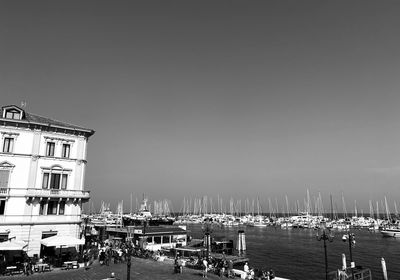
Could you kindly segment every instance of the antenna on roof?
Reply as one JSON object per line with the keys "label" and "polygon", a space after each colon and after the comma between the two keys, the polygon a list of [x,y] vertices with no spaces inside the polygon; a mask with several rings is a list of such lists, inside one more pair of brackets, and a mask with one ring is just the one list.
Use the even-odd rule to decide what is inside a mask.
{"label": "antenna on roof", "polygon": [[26,108],[26,104],[27,105],[26,101],[21,101],[21,108]]}

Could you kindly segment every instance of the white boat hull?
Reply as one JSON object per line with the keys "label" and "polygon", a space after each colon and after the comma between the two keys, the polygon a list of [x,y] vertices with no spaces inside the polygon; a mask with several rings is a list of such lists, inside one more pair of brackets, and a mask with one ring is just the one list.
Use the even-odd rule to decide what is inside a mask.
{"label": "white boat hull", "polygon": [[383,237],[400,237],[400,229],[388,229],[386,230],[381,230],[381,235],[382,233]]}

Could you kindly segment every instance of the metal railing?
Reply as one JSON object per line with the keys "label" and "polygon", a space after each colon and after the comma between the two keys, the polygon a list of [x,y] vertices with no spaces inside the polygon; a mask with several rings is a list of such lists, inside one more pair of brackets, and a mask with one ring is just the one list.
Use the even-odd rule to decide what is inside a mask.
{"label": "metal railing", "polygon": [[9,195],[9,189],[7,188],[0,188],[0,196],[4,196],[2,197],[7,196]]}
{"label": "metal railing", "polygon": [[7,215],[3,216],[0,216],[0,224],[21,224],[19,225],[28,224],[63,224],[80,223],[82,220],[80,215]]}
{"label": "metal railing", "polygon": [[24,188],[0,188],[0,197],[38,197],[61,198],[65,198],[90,199],[90,191],[75,190],[55,189],[46,189]]}

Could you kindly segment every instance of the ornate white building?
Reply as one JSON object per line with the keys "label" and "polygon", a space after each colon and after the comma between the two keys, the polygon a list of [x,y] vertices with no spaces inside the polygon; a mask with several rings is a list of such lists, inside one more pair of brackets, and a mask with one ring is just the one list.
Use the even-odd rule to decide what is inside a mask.
{"label": "ornate white building", "polygon": [[86,164],[88,138],[94,134],[93,130],[65,123],[29,113],[17,106],[11,105],[2,107],[0,113],[0,205],[0,241],[15,237],[28,243],[25,249],[28,255],[40,254],[41,246],[41,239],[54,235],[72,236],[80,239],[81,229],[81,217],[82,203],[88,202],[90,195],[89,191],[84,191],[84,179]]}

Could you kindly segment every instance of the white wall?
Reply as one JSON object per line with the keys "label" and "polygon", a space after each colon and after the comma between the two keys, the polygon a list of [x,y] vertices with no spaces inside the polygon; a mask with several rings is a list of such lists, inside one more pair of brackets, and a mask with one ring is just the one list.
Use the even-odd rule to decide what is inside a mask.
{"label": "white wall", "polygon": [[[33,202],[27,203],[26,193],[28,188],[33,188],[42,189],[43,168],[49,168],[55,165],[59,165],[64,169],[68,169],[72,171],[69,173],[67,190],[84,190],[84,174],[86,162],[86,149],[87,141],[85,137],[56,133],[45,132],[23,128],[4,127],[0,127],[0,132],[13,133],[18,133],[15,139],[13,153],[8,154],[4,153],[0,153],[0,162],[6,161],[16,166],[12,170],[9,182],[10,195],[6,204],[5,215],[0,216],[0,233],[9,232],[9,237],[15,237],[29,242],[28,255],[39,254],[41,237],[43,231],[57,230],[58,234],[79,237],[81,217],[81,203],[70,199],[66,203],[64,215],[39,215],[39,198],[35,198]],[[55,144],[55,157],[45,157],[47,137],[53,138]],[[66,159],[61,157],[62,146],[63,140],[70,140],[70,158]],[[1,139],[1,152],[3,147],[3,139]]]}

